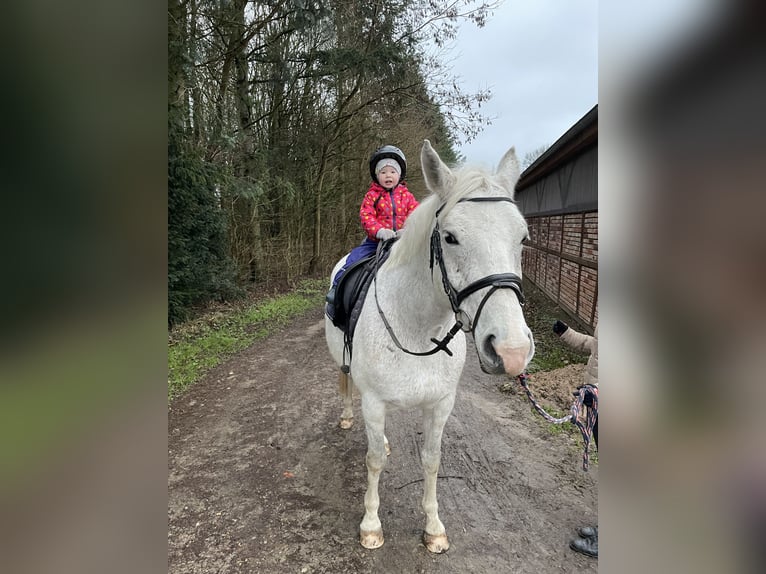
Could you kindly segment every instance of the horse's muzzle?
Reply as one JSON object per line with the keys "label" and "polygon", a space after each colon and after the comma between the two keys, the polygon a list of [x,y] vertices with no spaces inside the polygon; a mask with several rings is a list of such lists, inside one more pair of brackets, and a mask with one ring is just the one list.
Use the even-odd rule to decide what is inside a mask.
{"label": "horse's muzzle", "polygon": [[490,374],[500,374],[505,373],[511,376],[516,376],[523,372],[527,365],[533,353],[531,336],[529,345],[524,345],[520,347],[513,347],[503,344],[498,344],[494,336],[489,335],[482,344],[483,356],[480,362],[483,371]]}

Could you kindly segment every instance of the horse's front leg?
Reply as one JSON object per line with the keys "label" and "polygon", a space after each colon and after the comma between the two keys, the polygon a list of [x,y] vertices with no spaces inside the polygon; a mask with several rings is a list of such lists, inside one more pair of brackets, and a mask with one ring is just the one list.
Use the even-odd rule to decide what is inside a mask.
{"label": "horse's front leg", "polygon": [[438,515],[438,504],[436,491],[438,470],[440,465],[442,434],[445,424],[454,405],[454,395],[444,399],[432,407],[423,409],[423,427],[424,441],[421,453],[421,458],[424,474],[424,493],[422,501],[422,506],[426,516],[426,524],[423,538],[426,548],[433,553],[441,553],[449,550],[449,543],[445,528]]}
{"label": "horse's front leg", "polygon": [[373,549],[382,546],[384,542],[382,527],[378,514],[379,504],[379,479],[387,459],[384,431],[385,421],[385,408],[382,404],[363,398],[362,407],[366,429],[368,448],[366,458],[366,464],[368,472],[368,482],[365,497],[365,514],[360,526],[360,544],[366,548]]}

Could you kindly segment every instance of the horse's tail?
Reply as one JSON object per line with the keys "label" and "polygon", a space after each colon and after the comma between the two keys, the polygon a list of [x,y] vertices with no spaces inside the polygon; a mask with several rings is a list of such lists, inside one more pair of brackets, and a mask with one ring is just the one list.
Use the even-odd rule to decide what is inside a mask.
{"label": "horse's tail", "polygon": [[339,370],[339,393],[344,396],[348,394],[349,390],[349,375],[341,370]]}
{"label": "horse's tail", "polygon": [[353,424],[352,394],[353,386],[352,380],[347,372],[343,370],[339,370],[339,391],[343,400],[343,412],[342,412],[339,425],[343,429],[350,429]]}

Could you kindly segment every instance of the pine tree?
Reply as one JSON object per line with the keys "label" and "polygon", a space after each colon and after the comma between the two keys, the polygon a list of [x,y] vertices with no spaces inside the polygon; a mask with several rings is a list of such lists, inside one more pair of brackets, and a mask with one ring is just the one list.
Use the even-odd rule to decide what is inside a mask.
{"label": "pine tree", "polygon": [[210,300],[220,300],[237,294],[232,265],[228,256],[226,231],[222,212],[216,200],[215,185],[208,166],[181,142],[170,128],[168,150],[168,319],[170,324],[186,318],[191,307],[196,304]]}

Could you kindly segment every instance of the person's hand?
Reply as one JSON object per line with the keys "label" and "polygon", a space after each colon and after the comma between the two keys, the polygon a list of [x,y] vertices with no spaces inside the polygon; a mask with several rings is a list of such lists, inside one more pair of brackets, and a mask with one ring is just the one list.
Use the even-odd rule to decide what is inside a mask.
{"label": "person's hand", "polygon": [[[583,399],[583,404],[588,407],[593,407],[593,403],[594,393],[592,392],[586,392]],[[574,397],[579,397],[580,391],[584,385],[581,385],[572,393]],[[599,387],[595,386],[596,390]],[[590,385],[593,386],[595,385]]]}
{"label": "person's hand", "polygon": [[396,234],[393,230],[385,228],[381,228],[376,234],[377,238],[383,241],[389,240],[394,238]]}
{"label": "person's hand", "polygon": [[553,328],[553,332],[560,336],[569,328],[567,324],[559,320],[557,320],[553,325],[552,330]]}

